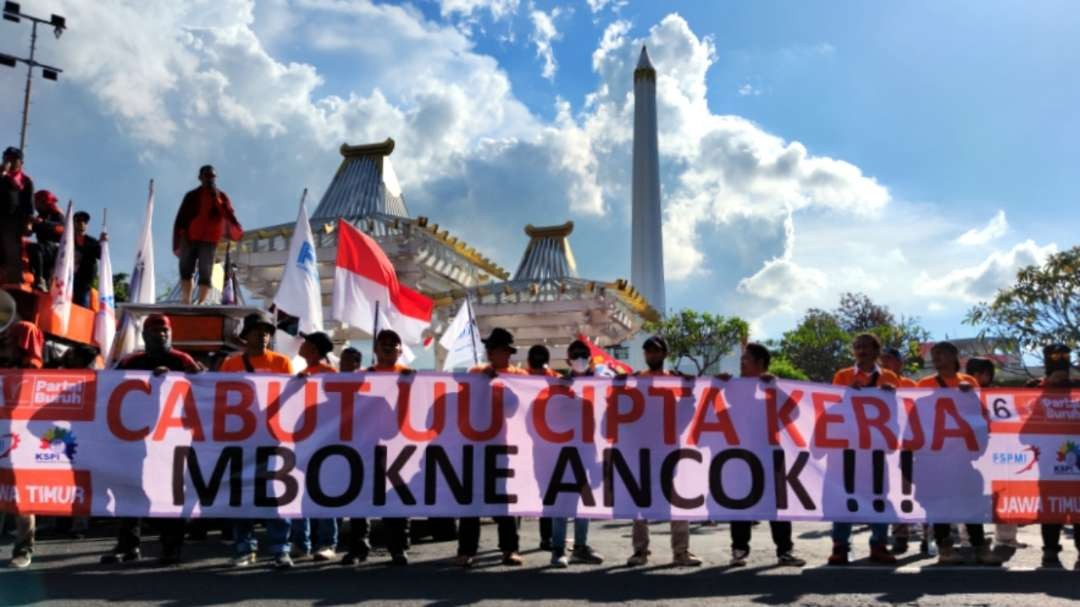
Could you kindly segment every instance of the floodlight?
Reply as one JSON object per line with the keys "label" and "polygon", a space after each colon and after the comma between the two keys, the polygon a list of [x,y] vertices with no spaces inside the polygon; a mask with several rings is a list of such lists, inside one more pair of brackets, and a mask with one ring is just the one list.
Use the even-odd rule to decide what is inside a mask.
{"label": "floodlight", "polygon": [[5,1],[3,11],[3,19],[16,23],[19,23],[20,6],[17,2]]}
{"label": "floodlight", "polygon": [[0,54],[0,65],[11,67],[16,67],[16,58],[12,56],[4,54]]}
{"label": "floodlight", "polygon": [[47,68],[42,68],[42,77],[45,79],[55,81],[58,79],[58,72],[55,70]]}

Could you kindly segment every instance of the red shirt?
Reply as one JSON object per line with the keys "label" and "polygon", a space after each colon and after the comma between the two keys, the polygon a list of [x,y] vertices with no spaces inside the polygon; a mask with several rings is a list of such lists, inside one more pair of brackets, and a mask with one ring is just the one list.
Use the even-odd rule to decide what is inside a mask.
{"label": "red shirt", "polygon": [[225,228],[225,215],[222,211],[223,203],[223,194],[219,191],[216,197],[211,196],[210,190],[204,187],[199,189],[197,195],[198,206],[196,214],[187,228],[187,236],[190,241],[217,243],[223,237]]}

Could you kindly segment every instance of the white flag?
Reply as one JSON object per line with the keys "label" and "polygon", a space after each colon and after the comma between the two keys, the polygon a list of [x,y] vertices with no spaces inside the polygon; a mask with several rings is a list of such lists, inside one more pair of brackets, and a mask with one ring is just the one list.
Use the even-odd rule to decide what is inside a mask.
{"label": "white flag", "polygon": [[59,332],[66,334],[70,315],[73,296],[74,264],[74,233],[72,211],[72,205],[69,200],[66,216],[64,232],[60,243],[50,291],[52,313],[59,319]]}
{"label": "white flag", "polygon": [[466,299],[450,324],[441,337],[438,344],[448,351],[443,364],[443,371],[450,371],[456,368],[469,367],[480,363],[480,356],[484,351],[479,331],[468,300]]}
{"label": "white flag", "polygon": [[94,332],[94,340],[103,356],[109,356],[116,331],[115,302],[112,278],[111,259],[107,240],[102,240],[101,245],[101,255],[98,280],[99,302],[99,308],[95,317]]}
{"label": "white flag", "polygon": [[[152,233],[152,221],[154,202],[154,183],[151,179],[143,227],[140,233],[134,266],[129,283],[129,299],[130,303],[152,304],[156,302],[155,273]],[[118,360],[123,356],[138,349],[141,327],[130,314],[124,314],[122,318],[118,338],[115,340],[110,361]]]}
{"label": "white flag", "polygon": [[272,303],[279,309],[288,314],[299,318],[299,331],[304,334],[323,330],[323,314],[321,292],[316,252],[305,203],[306,189],[301,201],[297,222],[291,239],[289,252],[283,275]]}

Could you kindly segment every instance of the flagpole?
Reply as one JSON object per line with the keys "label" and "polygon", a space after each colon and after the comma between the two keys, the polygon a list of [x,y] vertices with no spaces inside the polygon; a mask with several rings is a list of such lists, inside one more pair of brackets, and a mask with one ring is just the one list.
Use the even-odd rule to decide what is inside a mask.
{"label": "flagpole", "polygon": [[476,334],[474,333],[478,328],[476,324],[471,303],[471,298],[467,289],[465,295],[465,303],[469,319],[469,323],[470,345],[472,350],[474,361],[474,365],[479,365],[479,359],[476,344]]}
{"label": "flagpole", "polygon": [[373,352],[375,351],[376,339],[378,333],[379,325],[379,314],[380,308],[379,306],[380,302],[376,298],[375,305],[372,335],[372,344]]}

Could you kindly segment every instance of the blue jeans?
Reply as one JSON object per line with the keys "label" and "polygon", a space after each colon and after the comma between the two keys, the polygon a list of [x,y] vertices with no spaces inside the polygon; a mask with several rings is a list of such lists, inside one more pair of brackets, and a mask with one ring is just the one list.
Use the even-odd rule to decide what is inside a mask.
{"label": "blue jeans", "polygon": [[253,554],[257,552],[257,541],[254,534],[254,526],[256,521],[252,519],[238,519],[233,522],[234,536],[234,552],[236,557],[244,556],[248,554]]}
{"label": "blue jeans", "polygon": [[[301,547],[305,553],[311,553],[313,548],[311,528],[315,526],[315,537],[314,550],[320,550],[326,548],[336,549],[338,541],[338,528],[337,519],[305,519],[290,520],[290,531],[292,543]],[[281,538],[272,538],[273,541]]]}
{"label": "blue jeans", "polygon": [[[567,519],[564,517],[557,517],[552,519],[552,551],[554,554],[561,555],[565,553],[567,529]],[[589,526],[589,519],[581,518],[574,518],[574,543],[575,549],[582,549],[587,546],[587,541]]]}
{"label": "blue jeans", "polygon": [[[833,523],[831,532],[831,536],[834,543],[849,545],[853,525],[850,523]],[[871,547],[887,545],[889,524],[869,524],[871,532],[869,543]]]}

